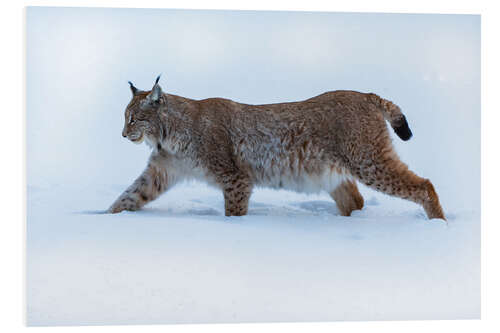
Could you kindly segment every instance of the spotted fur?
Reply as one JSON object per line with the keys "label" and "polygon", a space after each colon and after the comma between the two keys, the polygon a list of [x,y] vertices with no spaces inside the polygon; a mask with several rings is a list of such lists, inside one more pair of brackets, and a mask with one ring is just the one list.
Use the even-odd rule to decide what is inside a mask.
{"label": "spotted fur", "polygon": [[195,100],[164,93],[157,82],[151,91],[141,91],[131,85],[133,97],[126,110],[123,136],[136,143],[144,141],[153,148],[146,171],[115,201],[108,211],[113,213],[138,209],[184,179],[200,179],[220,188],[223,192],[226,216],[247,215],[250,196],[254,187],[282,188],[302,192],[328,192],[336,202],[341,214],[348,217],[352,211],[363,208],[363,199],[356,186],[356,180],[384,193],[413,201],[423,206],[429,218],[445,218],[432,182],[415,174],[396,156],[386,124],[386,119],[402,139],[407,140],[412,136],[406,119],[397,105],[376,95],[350,91],[333,91],[299,102],[258,105],[244,104],[221,98]]}

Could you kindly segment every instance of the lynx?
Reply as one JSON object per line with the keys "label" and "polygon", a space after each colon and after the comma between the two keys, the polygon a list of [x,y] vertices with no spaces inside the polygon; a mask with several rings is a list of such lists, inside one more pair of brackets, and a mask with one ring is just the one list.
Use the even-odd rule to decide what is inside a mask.
{"label": "lynx", "polygon": [[331,91],[303,101],[260,105],[249,105],[222,98],[195,100],[162,92],[158,77],[151,91],[140,91],[129,81],[132,98],[125,111],[125,124],[121,135],[135,143],[145,142],[153,149],[147,167],[135,181],[109,208],[110,213],[139,209],[181,181],[187,179],[200,179],[221,189],[224,197],[226,216],[247,215],[250,197],[255,187],[266,187],[304,192],[327,191],[335,201],[341,215],[350,216],[352,211],[363,209],[364,201],[356,185],[358,181],[375,190],[418,203],[423,207],[429,219],[435,218],[446,219],[431,181],[416,175],[397,157],[385,121],[389,122],[397,135],[403,140],[409,140],[412,134],[405,117],[397,105],[374,94],[351,91]]}

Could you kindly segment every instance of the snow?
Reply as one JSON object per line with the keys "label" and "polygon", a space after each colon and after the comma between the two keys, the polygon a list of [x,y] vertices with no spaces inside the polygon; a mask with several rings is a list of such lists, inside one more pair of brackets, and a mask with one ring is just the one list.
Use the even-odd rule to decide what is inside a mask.
{"label": "snow", "polygon": [[[366,189],[362,191],[367,199],[367,206],[352,217],[341,217],[328,195],[303,195],[285,191],[257,190],[252,199],[248,216],[237,218],[224,216],[222,194],[200,183],[187,183],[172,190],[142,211],[108,215],[98,210],[105,203],[111,202],[120,190],[120,186],[105,186],[29,188],[28,225],[28,320],[30,325],[145,324],[178,323],[361,320],[456,319],[478,318],[479,312],[479,233],[477,213],[466,211],[448,212],[449,222],[427,221],[422,209],[413,204],[383,196]],[[66,193],[79,193],[75,198]]]}
{"label": "snow", "polygon": [[[354,320],[465,319],[480,317],[480,17],[461,15],[400,15],[374,14],[219,12],[54,8],[28,8],[27,17],[27,321],[29,325],[80,325]],[[311,195],[265,189],[254,190],[247,217],[224,217],[222,193],[197,181],[180,184],[140,211],[110,215],[103,212],[144,169],[149,152],[147,145],[136,146],[121,137],[123,111],[130,98],[128,79],[141,89],[148,89],[161,71],[164,91],[193,98],[225,97],[247,103],[269,103],[309,98],[327,90],[346,89],[374,92],[399,104],[415,136],[406,143],[393,136],[398,154],[416,173],[433,181],[449,222],[427,220],[423,209],[416,204],[387,196],[359,186],[366,206],[349,217],[342,217],[327,193]]]}

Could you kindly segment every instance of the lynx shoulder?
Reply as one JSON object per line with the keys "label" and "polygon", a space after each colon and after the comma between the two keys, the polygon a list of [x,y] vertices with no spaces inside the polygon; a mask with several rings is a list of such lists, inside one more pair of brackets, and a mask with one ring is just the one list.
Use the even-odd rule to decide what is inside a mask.
{"label": "lynx shoulder", "polygon": [[386,120],[402,140],[409,140],[412,134],[405,117],[397,105],[374,94],[351,91],[332,91],[303,101],[260,105],[244,104],[221,98],[195,100],[164,93],[158,83],[159,77],[150,91],[141,91],[131,84],[132,98],[125,111],[125,121],[122,136],[136,143],[146,142],[153,149],[147,167],[132,185],[114,202],[108,211],[115,213],[124,210],[137,210],[182,180],[192,178],[203,180],[221,189],[225,202],[225,212],[227,216],[247,214],[250,196],[255,187],[283,188],[299,192],[328,192],[335,201],[341,214],[348,217],[353,210],[362,209],[363,200],[355,182],[360,182],[378,191],[415,202],[423,206],[429,218],[446,219],[431,181],[415,175],[398,157],[393,148]]}

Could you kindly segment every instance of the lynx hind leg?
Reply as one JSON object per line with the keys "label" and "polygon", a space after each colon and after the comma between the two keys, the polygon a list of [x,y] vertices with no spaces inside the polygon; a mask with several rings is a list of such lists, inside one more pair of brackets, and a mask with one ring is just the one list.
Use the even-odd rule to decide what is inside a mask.
{"label": "lynx hind leg", "polygon": [[226,180],[223,185],[223,191],[225,203],[225,216],[242,216],[247,214],[248,210],[249,200],[251,195],[252,187],[251,183],[244,177],[230,177],[230,179]]}
{"label": "lynx hind leg", "polygon": [[361,182],[375,190],[394,196],[412,201],[422,205],[429,219],[437,218],[446,220],[436,192],[431,182],[427,179],[421,178],[408,169],[407,165],[401,162],[391,147],[384,150],[375,159],[369,159],[356,168],[355,175],[359,178]]}
{"label": "lynx hind leg", "polygon": [[361,210],[364,204],[364,200],[357,187],[355,181],[351,180],[346,180],[337,186],[330,194],[335,201],[340,212],[341,216],[350,216],[353,210]]}

